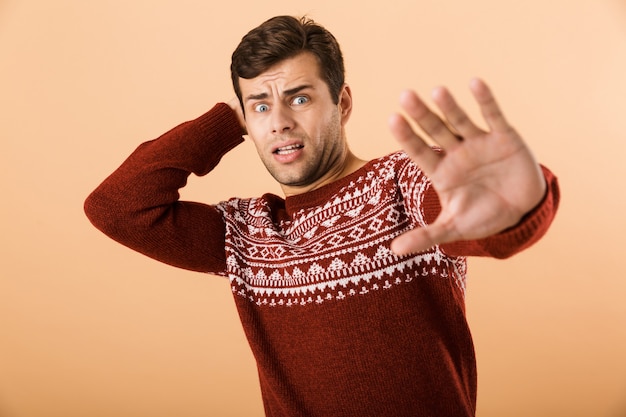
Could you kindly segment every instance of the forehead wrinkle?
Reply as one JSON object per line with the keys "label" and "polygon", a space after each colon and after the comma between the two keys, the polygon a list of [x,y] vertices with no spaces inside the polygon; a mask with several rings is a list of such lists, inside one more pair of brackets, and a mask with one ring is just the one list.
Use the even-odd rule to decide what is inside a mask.
{"label": "forehead wrinkle", "polygon": [[[249,88],[252,92],[245,96],[245,101],[256,100],[264,100],[268,99],[273,95],[280,97],[290,96],[305,88],[309,88],[314,89],[319,77],[319,68],[315,57],[307,53],[300,56],[288,59],[278,64],[273,68],[255,78],[242,80],[248,84]],[[311,71],[311,66],[305,62],[315,60],[315,71]],[[280,91],[281,87],[285,90]]]}

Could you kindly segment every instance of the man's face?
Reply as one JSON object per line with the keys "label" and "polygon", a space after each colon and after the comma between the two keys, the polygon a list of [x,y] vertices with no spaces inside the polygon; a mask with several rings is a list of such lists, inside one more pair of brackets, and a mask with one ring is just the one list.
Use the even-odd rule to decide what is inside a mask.
{"label": "man's face", "polygon": [[343,126],[347,120],[351,101],[349,89],[345,85],[340,95],[339,104],[334,104],[327,85],[320,76],[319,65],[315,56],[309,53],[303,53],[280,62],[257,77],[250,79],[239,78],[248,134],[256,146],[259,156],[270,173],[280,184],[287,195],[294,194],[316,188],[330,181],[343,167],[348,150],[343,132]]}

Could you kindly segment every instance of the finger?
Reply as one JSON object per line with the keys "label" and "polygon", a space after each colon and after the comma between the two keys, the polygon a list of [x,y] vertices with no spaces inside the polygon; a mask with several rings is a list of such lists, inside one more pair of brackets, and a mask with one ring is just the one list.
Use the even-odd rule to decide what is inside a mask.
{"label": "finger", "polygon": [[410,90],[406,90],[400,94],[400,104],[404,111],[436,142],[444,149],[450,149],[459,143],[459,139],[457,135],[450,130],[449,126],[423,102],[415,92]]}
{"label": "finger", "polygon": [[480,79],[476,78],[470,82],[470,88],[479,105],[484,118],[489,127],[493,130],[498,131],[506,131],[511,129],[511,127],[506,120],[495,98],[490,89],[485,82]]}
{"label": "finger", "polygon": [[466,112],[459,106],[454,98],[446,88],[443,87],[434,88],[432,95],[434,101],[441,110],[449,125],[458,132],[461,137],[468,138],[482,134],[484,132],[470,120]]}
{"label": "finger", "polygon": [[440,160],[440,156],[418,135],[414,131],[405,118],[399,114],[393,114],[389,120],[389,127],[392,133],[403,149],[412,160],[426,173],[432,172]]}

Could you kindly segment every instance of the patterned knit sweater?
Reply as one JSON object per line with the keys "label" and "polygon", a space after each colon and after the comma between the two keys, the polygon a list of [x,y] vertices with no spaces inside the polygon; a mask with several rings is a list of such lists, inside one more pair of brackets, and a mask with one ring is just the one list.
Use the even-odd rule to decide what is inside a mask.
{"label": "patterned knit sweater", "polygon": [[84,208],[93,224],[115,240],[149,256],[175,266],[229,277],[241,321],[257,363],[266,416],[474,416],[476,400],[476,367],[472,341],[465,317],[464,299],[467,255],[508,257],[537,241],[547,229],[559,204],[556,178],[544,168],[549,190],[542,203],[513,228],[486,239],[440,246],[414,256],[397,256],[389,250],[390,241],[401,232],[433,222],[440,209],[438,197],[419,169],[401,151],[375,160],[341,180],[304,194],[283,198],[270,194],[250,199],[233,198],[215,205],[179,201],[178,189],[184,186],[189,174],[204,175],[211,171],[225,153],[243,141],[235,114],[223,103],[197,119],[180,125],[154,141],[144,143],[88,197]]}

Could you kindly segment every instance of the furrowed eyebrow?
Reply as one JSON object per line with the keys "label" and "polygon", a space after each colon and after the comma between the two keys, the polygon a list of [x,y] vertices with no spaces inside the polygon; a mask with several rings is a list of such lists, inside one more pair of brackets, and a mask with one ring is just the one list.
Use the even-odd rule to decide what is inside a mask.
{"label": "furrowed eyebrow", "polygon": [[305,89],[312,88],[312,86],[307,84],[305,85],[298,86],[288,90],[285,90],[283,93],[284,96],[289,96],[294,95],[301,91]]}
{"label": "furrowed eyebrow", "polygon": [[269,97],[268,93],[262,93],[258,94],[252,94],[247,96],[245,101],[256,100],[263,100]]}
{"label": "furrowed eyebrow", "polygon": [[[290,96],[296,94],[301,91],[309,88],[313,88],[312,85],[307,84],[299,86],[283,91],[282,96]],[[269,97],[269,93],[263,92],[265,93],[254,94],[248,95],[245,100],[246,102],[252,100],[263,100]]]}

